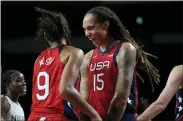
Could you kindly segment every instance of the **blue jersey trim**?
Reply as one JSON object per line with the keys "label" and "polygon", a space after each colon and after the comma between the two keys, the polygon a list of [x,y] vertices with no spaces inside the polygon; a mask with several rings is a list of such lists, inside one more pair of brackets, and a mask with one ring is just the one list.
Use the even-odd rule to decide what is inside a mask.
{"label": "blue jersey trim", "polygon": [[74,111],[74,109],[72,105],[67,102],[69,101],[64,100],[64,114],[69,118],[72,120],[78,120],[78,119]]}

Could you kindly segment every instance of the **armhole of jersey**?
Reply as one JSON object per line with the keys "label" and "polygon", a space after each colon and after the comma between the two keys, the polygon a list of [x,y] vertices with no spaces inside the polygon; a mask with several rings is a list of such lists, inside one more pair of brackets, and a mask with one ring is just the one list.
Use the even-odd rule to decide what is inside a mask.
{"label": "armhole of jersey", "polygon": [[117,62],[116,58],[119,52],[121,47],[124,42],[120,42],[120,43],[115,52],[113,57],[114,63],[117,69]]}
{"label": "armhole of jersey", "polygon": [[62,43],[59,47],[58,45],[58,58],[59,56],[57,63],[59,62],[59,65],[60,63],[64,65],[62,61],[60,59],[60,54],[64,47],[64,45]]}

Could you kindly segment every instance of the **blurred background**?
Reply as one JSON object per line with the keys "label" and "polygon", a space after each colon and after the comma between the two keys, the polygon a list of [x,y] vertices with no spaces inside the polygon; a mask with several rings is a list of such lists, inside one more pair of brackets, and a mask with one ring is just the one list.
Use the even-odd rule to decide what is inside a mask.
{"label": "blurred background", "polygon": [[[34,62],[41,50],[43,50],[47,45],[45,41],[36,41],[34,38],[36,30],[37,19],[39,14],[35,12],[34,7],[35,6],[41,7],[50,10],[54,10],[62,12],[66,17],[69,23],[72,33],[72,37],[71,41],[74,46],[82,49],[85,53],[94,48],[91,42],[84,37],[84,32],[82,28],[82,22],[84,15],[91,7],[98,6],[106,6],[114,10],[133,37],[137,42],[144,46],[144,50],[155,55],[159,57],[159,60],[149,59],[157,68],[160,72],[161,78],[161,82],[159,86],[155,84],[155,92],[153,93],[150,86],[148,76],[142,73],[143,78],[145,78],[146,83],[141,83],[139,79],[138,84],[139,96],[143,96],[143,97],[148,99],[150,103],[156,100],[166,83],[169,74],[172,68],[177,65],[183,64],[183,2],[173,2],[169,1],[165,2],[141,2],[137,1],[131,2],[120,1],[114,2],[106,1],[95,2],[83,1],[71,2],[57,1],[53,2],[45,1],[40,2],[34,1],[27,2],[21,1],[1,1],[1,58],[2,72],[8,69],[17,69],[21,71],[24,75],[27,83],[28,91],[26,96],[20,98],[20,102],[24,109],[26,118],[30,115],[31,97],[31,93],[32,85],[31,81],[33,72],[33,68]],[[175,120],[175,96],[162,114],[157,116],[154,120]]]}

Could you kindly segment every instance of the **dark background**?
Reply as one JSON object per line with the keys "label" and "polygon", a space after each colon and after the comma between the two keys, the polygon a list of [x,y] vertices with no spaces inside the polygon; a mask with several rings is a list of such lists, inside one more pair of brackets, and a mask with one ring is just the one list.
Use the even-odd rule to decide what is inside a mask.
{"label": "dark background", "polygon": [[[82,22],[84,14],[92,7],[102,5],[109,7],[116,12],[120,19],[130,32],[131,34],[136,40],[144,45],[144,50],[158,56],[159,58],[158,60],[150,59],[160,72],[161,76],[161,82],[159,86],[155,85],[155,91],[156,92],[152,93],[151,89],[147,75],[142,74],[145,79],[146,83],[142,84],[139,79],[138,85],[139,91],[139,96],[142,96],[148,98],[150,103],[153,101],[155,101],[164,87],[169,74],[172,68],[177,65],[183,64],[182,58],[183,52],[183,2],[126,2],[122,1],[112,2],[107,1],[107,2],[102,1],[98,2],[62,2],[64,1],[50,2],[46,1],[40,2],[15,2],[1,1],[1,40],[2,45],[1,52],[1,59],[2,71],[9,69],[17,69],[21,71],[24,75],[26,79],[28,90],[27,95],[20,98],[20,102],[25,110],[26,119],[30,113],[31,97],[31,82],[33,70],[33,65],[35,60],[39,53],[45,46],[44,42],[35,41],[34,38],[36,27],[36,20],[39,14],[35,12],[33,7],[36,6],[44,8],[50,10],[50,9],[59,11],[66,15],[69,22],[72,33],[72,43],[77,47],[81,48],[85,53],[94,48],[92,44],[83,37],[84,33],[82,27]],[[175,96],[170,103],[164,111],[153,120],[171,120],[175,119],[175,109],[174,111],[175,103]],[[136,17],[142,16],[144,22],[140,25],[136,23]],[[89,42],[85,45],[84,42]],[[77,39],[81,37],[84,39]],[[158,35],[159,39],[156,39]]]}

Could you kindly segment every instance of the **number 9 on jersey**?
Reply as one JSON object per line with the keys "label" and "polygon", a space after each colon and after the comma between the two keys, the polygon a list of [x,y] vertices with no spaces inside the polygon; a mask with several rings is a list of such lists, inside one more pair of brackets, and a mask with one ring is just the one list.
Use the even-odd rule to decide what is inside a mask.
{"label": "number 9 on jersey", "polygon": [[[37,99],[40,100],[45,100],[49,94],[49,77],[48,73],[44,71],[45,72],[39,72],[38,76],[37,77],[37,86],[38,90],[41,90],[39,91],[43,90],[44,92],[43,96],[42,94],[41,96],[38,92],[36,95]],[[45,80],[45,82],[42,86],[40,83],[40,77],[42,77],[43,76]]]}

